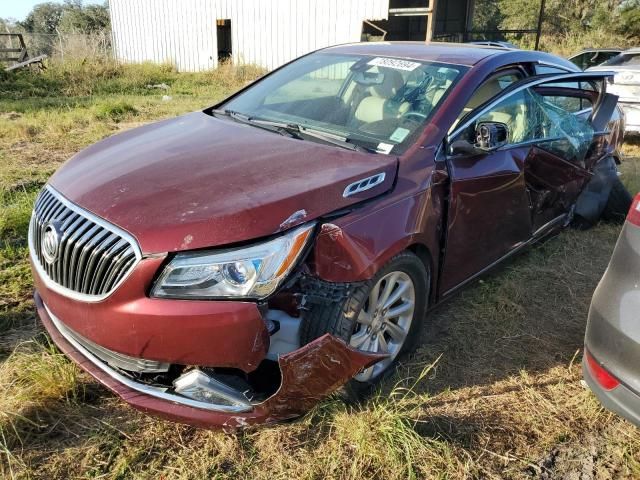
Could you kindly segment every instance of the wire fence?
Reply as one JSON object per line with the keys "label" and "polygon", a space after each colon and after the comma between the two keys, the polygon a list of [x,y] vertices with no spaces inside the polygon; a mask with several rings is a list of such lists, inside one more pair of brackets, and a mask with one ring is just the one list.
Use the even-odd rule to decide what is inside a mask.
{"label": "wire fence", "polygon": [[[111,58],[112,52],[111,33],[107,31],[90,34],[62,33],[50,34],[44,34],[22,33],[29,57],[34,57],[40,55],[45,54],[53,58],[94,58],[98,57],[107,58]],[[0,36],[0,48],[21,48],[16,37],[6,37]]]}

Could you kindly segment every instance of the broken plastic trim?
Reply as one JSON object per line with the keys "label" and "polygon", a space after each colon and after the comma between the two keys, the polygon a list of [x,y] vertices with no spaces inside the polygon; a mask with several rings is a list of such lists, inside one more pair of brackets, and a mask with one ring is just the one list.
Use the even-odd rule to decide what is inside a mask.
{"label": "broken plastic trim", "polygon": [[43,303],[44,310],[46,311],[53,325],[61,336],[71,344],[82,355],[95,366],[104,372],[118,382],[135,391],[161,399],[178,403],[201,409],[208,409],[229,412],[241,412],[250,410],[251,406],[248,401],[244,402],[237,402],[230,404],[216,404],[184,397],[174,394],[168,392],[163,388],[154,387],[140,383],[121,374],[106,363],[102,361],[76,340],[68,327],[49,310],[47,306]]}
{"label": "broken plastic trim", "polygon": [[366,353],[354,349],[338,338],[327,334],[290,353],[279,357],[279,364],[282,380],[279,388],[276,393],[261,403],[253,405],[252,411],[232,412],[194,407],[177,401],[174,395],[170,400],[137,391],[110,375],[100,362],[98,364],[65,338],[54,324],[39,295],[36,292],[35,301],[39,315],[44,325],[54,341],[62,351],[86,371],[132,406],[145,412],[155,414],[171,420],[207,428],[237,429],[255,424],[276,422],[297,417],[307,412],[322,399],[344,384],[361,370],[367,368],[386,357],[386,355]]}

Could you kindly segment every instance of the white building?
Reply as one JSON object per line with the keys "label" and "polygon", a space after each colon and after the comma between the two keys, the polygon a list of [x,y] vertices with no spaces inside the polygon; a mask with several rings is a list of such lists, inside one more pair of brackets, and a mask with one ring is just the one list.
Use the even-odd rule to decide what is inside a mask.
{"label": "white building", "polygon": [[221,59],[230,58],[236,64],[257,64],[270,70],[301,55],[320,48],[341,43],[356,42],[369,38],[393,40],[428,40],[436,36],[452,39],[469,39],[474,0],[433,0],[433,6],[426,0],[109,0],[113,37],[113,46],[116,58],[125,62],[170,62],[181,71],[197,71],[215,68]]}

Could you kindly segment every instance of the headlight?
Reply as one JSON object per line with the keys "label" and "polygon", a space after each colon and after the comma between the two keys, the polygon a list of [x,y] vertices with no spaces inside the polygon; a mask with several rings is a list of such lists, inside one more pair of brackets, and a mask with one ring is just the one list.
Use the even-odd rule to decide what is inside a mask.
{"label": "headlight", "polygon": [[152,296],[175,298],[224,298],[262,299],[274,292],[295,265],[307,242],[315,225],[304,225],[270,241],[248,247],[214,252],[210,251],[178,253],[165,268],[152,290]]}

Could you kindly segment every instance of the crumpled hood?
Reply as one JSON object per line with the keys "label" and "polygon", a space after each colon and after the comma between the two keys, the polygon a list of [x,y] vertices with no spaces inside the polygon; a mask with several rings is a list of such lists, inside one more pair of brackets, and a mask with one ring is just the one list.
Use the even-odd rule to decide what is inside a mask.
{"label": "crumpled hood", "polygon": [[[109,138],[91,146],[70,159],[50,180],[50,184],[71,201],[131,233],[138,241],[144,254],[218,246],[267,236],[389,190],[393,184],[397,169],[397,158],[385,155],[361,153],[290,138],[226,119],[217,119],[200,111],[138,128]],[[385,171],[385,181],[370,190],[345,198],[342,193],[351,182]]]}

